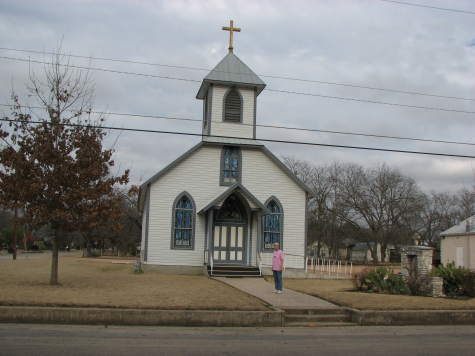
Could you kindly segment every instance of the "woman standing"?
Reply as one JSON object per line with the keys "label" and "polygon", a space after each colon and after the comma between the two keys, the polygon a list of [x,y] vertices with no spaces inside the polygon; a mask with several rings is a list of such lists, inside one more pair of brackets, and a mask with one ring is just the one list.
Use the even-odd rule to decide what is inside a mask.
{"label": "woman standing", "polygon": [[282,277],[282,273],[284,262],[284,258],[283,253],[280,249],[280,244],[278,243],[274,243],[273,246],[274,249],[272,261],[272,268],[275,285],[275,289],[274,293],[282,293],[283,286]]}

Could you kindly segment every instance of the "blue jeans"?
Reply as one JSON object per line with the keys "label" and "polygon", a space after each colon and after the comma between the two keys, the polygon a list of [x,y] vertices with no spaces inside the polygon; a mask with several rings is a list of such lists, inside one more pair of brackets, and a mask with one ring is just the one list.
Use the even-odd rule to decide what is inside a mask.
{"label": "blue jeans", "polygon": [[282,277],[282,271],[273,271],[273,275],[275,284],[275,289],[279,291],[282,291],[283,286]]}

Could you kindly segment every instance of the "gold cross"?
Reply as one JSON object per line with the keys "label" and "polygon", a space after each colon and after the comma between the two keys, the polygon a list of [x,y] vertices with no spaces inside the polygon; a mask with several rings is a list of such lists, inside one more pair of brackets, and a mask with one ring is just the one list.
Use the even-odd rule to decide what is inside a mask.
{"label": "gold cross", "polygon": [[230,20],[230,25],[229,27],[223,26],[222,29],[230,32],[229,35],[229,46],[228,48],[231,53],[233,50],[233,32],[239,32],[242,30],[239,28],[233,27],[233,20]]}

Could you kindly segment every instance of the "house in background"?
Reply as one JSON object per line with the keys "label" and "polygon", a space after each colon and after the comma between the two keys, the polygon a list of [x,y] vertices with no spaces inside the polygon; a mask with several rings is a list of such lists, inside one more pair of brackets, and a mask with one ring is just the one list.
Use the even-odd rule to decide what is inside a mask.
{"label": "house in background", "polygon": [[[367,242],[358,242],[352,246],[349,250],[350,255],[349,259],[354,262],[366,263],[369,262],[374,262],[373,259],[370,248],[374,248],[374,243],[369,243],[369,247]],[[391,245],[386,248],[385,260],[382,261],[381,246],[380,244],[376,244],[376,251],[377,257],[379,262],[389,262],[390,261],[391,249],[394,247]]]}
{"label": "house in background", "polygon": [[[308,255],[311,256],[315,256],[321,258],[338,259],[344,261],[349,261],[359,263],[368,263],[373,262],[373,260],[370,248],[374,246],[373,242],[368,243],[364,242],[358,242],[351,238],[347,238],[342,241],[341,246],[336,250],[338,251],[333,250],[323,242],[314,242],[309,246]],[[400,254],[394,245],[387,245],[385,260],[381,261],[382,257],[381,252],[381,245],[377,243],[376,251],[379,262],[400,262]],[[335,257],[335,251],[337,254]]]}
{"label": "house in background", "polygon": [[446,265],[453,262],[457,266],[464,267],[475,271],[475,214],[465,220],[443,232],[440,234],[441,238],[441,256],[442,264]]}

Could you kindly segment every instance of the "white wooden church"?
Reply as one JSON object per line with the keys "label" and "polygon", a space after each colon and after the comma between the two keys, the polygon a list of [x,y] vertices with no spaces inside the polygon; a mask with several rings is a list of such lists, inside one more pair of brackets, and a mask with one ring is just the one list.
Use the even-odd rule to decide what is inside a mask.
{"label": "white wooden church", "polygon": [[256,139],[256,109],[258,97],[266,84],[243,62],[233,53],[232,38],[233,31],[240,31],[232,25],[223,29],[230,31],[229,52],[203,80],[195,98],[203,101],[202,140],[149,179],[141,186],[139,203],[143,214],[141,258],[146,267],[156,266],[160,269],[188,273],[201,273],[205,266],[214,273],[236,274],[254,271],[270,272],[273,242],[279,242],[286,257],[285,268],[304,270],[305,265],[306,239],[307,200],[310,191],[272,152]]}

